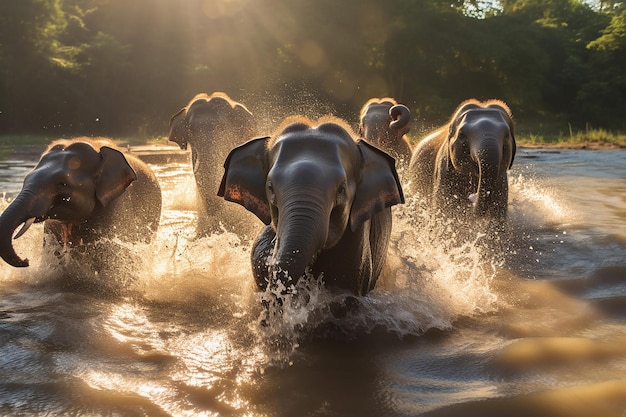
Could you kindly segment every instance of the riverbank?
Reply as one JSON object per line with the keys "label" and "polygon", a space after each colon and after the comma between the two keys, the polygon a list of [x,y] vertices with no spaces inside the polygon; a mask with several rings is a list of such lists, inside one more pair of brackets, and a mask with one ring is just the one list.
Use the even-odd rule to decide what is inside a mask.
{"label": "riverbank", "polygon": [[596,129],[588,127],[583,130],[575,130],[570,127],[569,131],[550,134],[533,133],[530,131],[518,130],[516,137],[518,146],[530,148],[550,148],[573,149],[607,150],[622,149],[626,149],[626,134],[619,131],[610,131],[600,128]]}
{"label": "riverbank", "polygon": [[[583,136],[576,135],[571,138],[557,138],[551,139],[537,136],[532,135],[516,135],[517,147],[535,149],[539,148],[556,149],[605,150],[613,150],[626,149],[626,135],[620,134],[615,134],[611,136],[604,136],[600,139],[587,139]],[[33,158],[38,157],[48,144],[56,139],[44,136],[22,135],[0,135],[0,159],[13,158]],[[140,153],[158,153],[164,151],[168,154],[174,154],[178,158],[183,158],[188,152],[179,150],[177,146],[163,137],[145,139],[129,138],[112,138],[113,142],[118,146]]]}
{"label": "riverbank", "polygon": [[539,148],[558,149],[568,149],[591,150],[615,150],[626,149],[626,143],[614,142],[597,142],[593,141],[585,142],[542,142],[538,143],[521,140],[516,142],[519,148],[530,148],[535,149]]}

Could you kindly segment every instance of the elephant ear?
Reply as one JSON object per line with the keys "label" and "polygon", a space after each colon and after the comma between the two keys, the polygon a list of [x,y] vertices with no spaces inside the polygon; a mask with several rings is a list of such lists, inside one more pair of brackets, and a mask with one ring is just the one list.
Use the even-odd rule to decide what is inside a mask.
{"label": "elephant ear", "polygon": [[505,144],[505,147],[510,145],[511,151],[511,159],[507,169],[511,169],[511,167],[512,167],[516,152],[516,141],[515,139],[513,123],[510,117],[507,116],[506,120],[509,125],[510,135],[510,142],[509,144]]}
{"label": "elephant ear", "polygon": [[186,119],[186,107],[182,108],[170,118],[170,131],[168,136],[168,140],[177,143],[181,149],[187,149],[187,144],[189,143],[190,135],[189,130]]}
{"label": "elephant ear", "polygon": [[100,149],[101,163],[99,171],[99,177],[96,187],[96,196],[102,206],[106,206],[112,201],[121,195],[131,183],[137,179],[136,173],[130,165],[123,153],[115,149],[105,146]]}
{"label": "elephant ear", "polygon": [[511,161],[509,165],[509,169],[512,167],[516,152],[516,142],[513,131],[513,127],[511,125],[511,142],[512,150],[511,157]]}
{"label": "elephant ear", "polygon": [[396,204],[404,203],[403,191],[395,167],[395,159],[381,150],[363,140],[358,140],[357,145],[361,155],[361,179],[357,187],[356,195],[351,209],[350,218],[351,230],[355,231],[359,225],[386,208]]}
{"label": "elephant ear", "polygon": [[224,164],[225,171],[217,195],[228,201],[238,203],[254,214],[267,226],[271,221],[270,209],[265,190],[266,182],[266,145],[269,137],[259,137],[251,140],[231,150]]}
{"label": "elephant ear", "polygon": [[512,167],[516,152],[516,141],[514,131],[514,124],[512,119],[509,113],[505,111],[505,113],[504,111],[506,121],[509,126],[511,144],[510,142],[511,150],[511,159],[510,163],[508,167],[509,169]]}

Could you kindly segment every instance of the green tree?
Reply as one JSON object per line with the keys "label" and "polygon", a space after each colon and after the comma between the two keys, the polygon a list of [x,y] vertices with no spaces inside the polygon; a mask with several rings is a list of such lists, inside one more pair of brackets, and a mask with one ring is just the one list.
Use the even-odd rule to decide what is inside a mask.
{"label": "green tree", "polygon": [[52,128],[56,123],[57,106],[62,103],[62,92],[56,78],[66,71],[68,62],[64,54],[65,50],[57,39],[66,27],[65,15],[62,11],[62,0],[23,0],[16,2],[0,2],[0,83],[0,128],[7,131],[28,130],[33,126]]}
{"label": "green tree", "polygon": [[4,131],[34,131],[64,134],[111,135],[166,134],[169,117],[198,92],[224,91],[261,112],[271,125],[291,113],[321,114],[331,112],[355,122],[359,108],[369,97],[389,95],[410,106],[426,128],[444,121],[459,102],[470,97],[502,99],[510,103],[518,119],[580,124],[589,122],[601,127],[624,125],[617,109],[623,108],[624,28],[624,6],[610,7],[605,1],[591,7],[581,0],[502,0],[498,2],[483,0],[348,0],[340,2],[329,0],[230,0],[226,2],[195,0],[176,1],[133,0],[24,0],[0,2],[0,128]]}
{"label": "green tree", "polygon": [[582,120],[600,126],[610,127],[622,129],[626,129],[626,119],[624,119],[624,110],[626,106],[626,76],[624,72],[626,65],[626,5],[622,5],[613,11],[610,22],[598,38],[588,43],[587,47],[590,52],[590,75],[588,79],[582,86],[576,97],[578,108],[577,116]]}

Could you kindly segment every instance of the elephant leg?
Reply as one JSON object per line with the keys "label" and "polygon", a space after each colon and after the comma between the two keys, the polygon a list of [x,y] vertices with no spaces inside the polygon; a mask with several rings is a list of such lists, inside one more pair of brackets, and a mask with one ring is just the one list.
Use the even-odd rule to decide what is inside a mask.
{"label": "elephant leg", "polygon": [[198,191],[198,195],[196,199],[197,216],[196,223],[196,238],[206,237],[217,230],[212,228],[212,223],[209,217],[209,210],[206,200]]}
{"label": "elephant leg", "polygon": [[260,290],[265,291],[270,280],[270,267],[269,262],[272,256],[276,234],[271,225],[264,228],[258,236],[253,244],[251,256],[253,275],[257,285]]}
{"label": "elephant leg", "polygon": [[508,175],[504,175],[498,180],[497,188],[494,192],[496,200],[494,206],[494,218],[502,223],[506,220],[508,208]]}
{"label": "elephant leg", "polygon": [[323,273],[324,280],[328,286],[352,290],[357,295],[365,295],[370,287],[373,275],[372,262],[372,255],[370,247],[370,221],[366,221],[353,233],[348,227],[339,243],[331,249],[320,252],[313,266],[313,274],[316,278]]}

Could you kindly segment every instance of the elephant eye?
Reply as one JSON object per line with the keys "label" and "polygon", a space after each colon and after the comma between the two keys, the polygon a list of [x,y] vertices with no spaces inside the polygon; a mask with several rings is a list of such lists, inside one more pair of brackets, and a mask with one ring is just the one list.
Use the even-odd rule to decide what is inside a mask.
{"label": "elephant eye", "polygon": [[66,202],[70,201],[70,199],[72,192],[70,185],[66,182],[59,182],[56,187],[56,190],[58,194],[58,198],[62,201]]}
{"label": "elephant eye", "polygon": [[345,201],[346,197],[346,183],[344,182],[338,187],[337,191],[336,202],[337,205],[342,203]]}
{"label": "elephant eye", "polygon": [[267,188],[267,193],[268,199],[271,204],[274,204],[275,200],[275,193],[273,185],[270,181],[268,181],[266,186]]}

